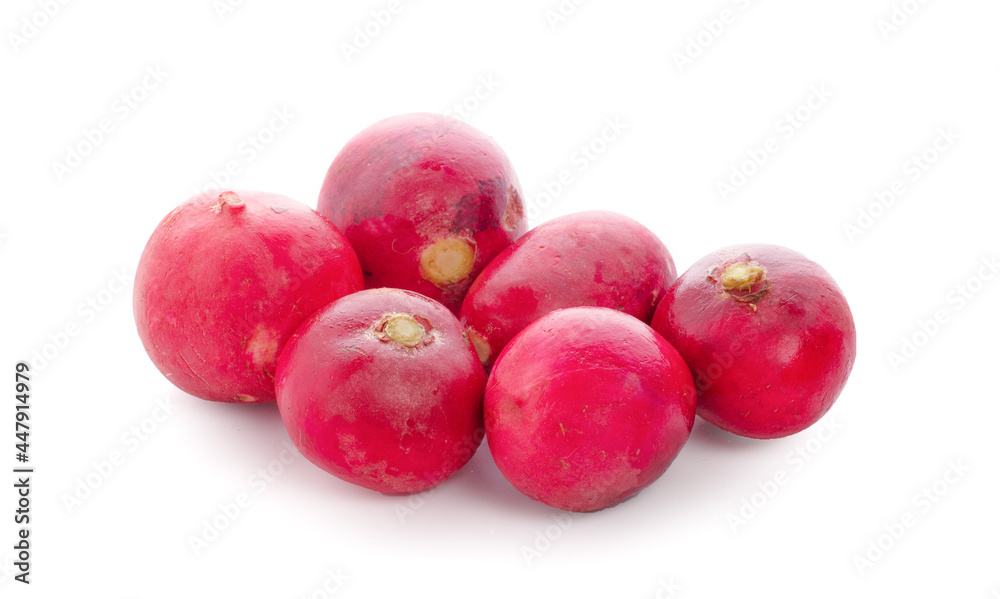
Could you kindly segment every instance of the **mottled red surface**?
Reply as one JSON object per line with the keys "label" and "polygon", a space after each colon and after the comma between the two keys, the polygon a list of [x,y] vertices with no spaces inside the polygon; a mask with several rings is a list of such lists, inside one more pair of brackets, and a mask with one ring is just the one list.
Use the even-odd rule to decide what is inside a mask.
{"label": "mottled red surface", "polygon": [[[385,493],[413,493],[441,483],[469,460],[482,440],[482,399],[486,376],[456,317],[442,305],[416,293],[394,289],[365,290],[338,300],[309,319],[292,337],[280,359],[277,382],[279,410],[292,441],[310,461],[345,481]],[[422,323],[427,333],[422,342],[411,348],[380,335],[380,324],[393,314],[407,315]]]}
{"label": "mottled red surface", "polygon": [[478,351],[489,369],[503,348],[520,331],[542,316],[558,309],[581,306],[607,307],[621,311],[648,323],[660,299],[677,274],[672,257],[662,242],[647,228],[633,219],[613,212],[589,211],[568,215],[548,221],[529,231],[490,263],[470,289],[462,306],[460,317],[474,339],[483,339]]}
{"label": "mottled red surface", "polygon": [[530,324],[502,351],[490,375],[485,398],[485,425],[491,455],[506,478],[525,495],[559,509],[590,512],[610,506],[631,497],[657,479],[668,467],[689,437],[695,415],[696,399],[691,374],[677,351],[650,327],[631,316],[606,308],[583,307],[555,311]]}
{"label": "mottled red surface", "polygon": [[[275,401],[274,372],[281,346],[305,318],[333,300],[361,289],[363,282],[359,262],[344,236],[326,219],[307,206],[283,196],[255,191],[217,191],[194,196],[167,215],[155,229],[141,256],[135,278],[133,308],[139,336],[154,365],[177,387],[195,396],[213,401],[250,403]],[[233,193],[242,203],[219,201]]]}
{"label": "mottled red surface", "polygon": [[[345,233],[361,260],[367,288],[392,287],[416,291],[441,302],[456,313],[469,286],[490,260],[527,230],[519,181],[506,155],[493,139],[461,121],[441,115],[418,113],[391,117],[369,127],[348,142],[330,165],[319,197],[318,210]],[[419,264],[423,249],[445,238],[460,238],[475,248],[475,262],[469,275],[454,283],[437,285],[423,278]]]}
{"label": "mottled red surface", "polygon": [[[796,252],[781,246],[754,244],[727,247],[699,260],[669,288],[652,321],[652,326],[678,349],[692,369],[699,395],[699,415],[726,430],[751,438],[777,438],[799,432],[817,421],[830,409],[848,379],[856,356],[856,334],[853,318],[845,297],[831,276],[819,265]],[[722,287],[718,272],[735,262],[752,262],[764,267],[764,280],[744,292],[728,293]]]}

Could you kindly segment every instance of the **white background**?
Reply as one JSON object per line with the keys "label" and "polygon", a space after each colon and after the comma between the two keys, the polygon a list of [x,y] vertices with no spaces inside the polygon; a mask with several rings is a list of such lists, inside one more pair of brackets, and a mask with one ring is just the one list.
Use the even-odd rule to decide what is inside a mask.
{"label": "white background", "polygon": [[[0,596],[58,597],[83,591],[103,597],[662,597],[1000,597],[1000,452],[997,359],[999,279],[980,265],[998,256],[999,4],[988,0],[909,0],[648,2],[591,0],[557,23],[558,0],[491,3],[400,0],[397,13],[366,43],[357,34],[388,2],[247,2],[220,14],[218,1],[70,2],[46,19],[40,1],[8,0],[2,9],[2,277],[2,369],[7,369],[0,456]],[[688,444],[665,476],[632,500],[600,513],[571,517],[524,498],[497,472],[485,445],[465,469],[427,496],[388,497],[350,486],[283,450],[287,436],[274,406],[213,405],[174,390],[149,362],[133,329],[130,281],[144,243],[161,217],[235,160],[230,186],[281,193],[313,205],[329,162],[350,136],[383,117],[410,111],[442,112],[464,102],[467,121],[496,138],[516,165],[536,224],[562,214],[593,208],[615,209],[641,220],[665,240],[681,271],[707,252],[739,242],[773,242],[799,250],[831,271],[852,304],[858,328],[858,360],[846,390],[824,422],[794,437],[769,442],[740,439],[698,422]],[[14,582],[13,367],[37,353],[46,361],[32,378],[32,585]],[[765,143],[774,150],[735,193],[721,193],[718,185]],[[214,520],[227,528],[197,556],[189,542]],[[54,166],[80,145],[87,156],[61,177]],[[874,198],[896,182],[906,190],[884,208]],[[95,148],[83,143],[104,118],[112,125]],[[249,499],[234,520],[222,509],[242,493]],[[271,142],[253,153],[244,145],[249,135]],[[616,138],[604,129],[609,118],[626,126]],[[276,109],[292,115],[287,126],[271,119]],[[348,60],[343,43],[365,45]],[[580,145],[592,145],[594,159],[581,158]],[[912,161],[926,152],[925,170]]]}

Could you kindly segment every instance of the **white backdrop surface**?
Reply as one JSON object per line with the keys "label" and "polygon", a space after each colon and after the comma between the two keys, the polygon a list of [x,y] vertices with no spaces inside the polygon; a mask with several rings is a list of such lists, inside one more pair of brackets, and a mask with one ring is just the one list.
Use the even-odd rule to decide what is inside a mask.
{"label": "white backdrop surface", "polygon": [[[0,12],[3,126],[0,250],[3,280],[0,368],[8,369],[0,465],[0,597],[209,597],[773,597],[1000,597],[1000,449],[997,371],[1000,297],[997,178],[1000,90],[1000,4],[987,1],[848,0],[832,3],[771,0],[684,2],[382,0],[360,2],[193,0],[169,2],[9,0]],[[636,217],[663,238],[681,271],[707,252],[738,242],[768,242],[792,247],[827,267],[846,292],[858,324],[858,360],[848,386],[827,418],[806,432],[777,441],[746,441],[698,421],[688,444],[664,476],[634,499],[612,509],[574,517],[530,501],[503,480],[484,445],[466,467],[431,493],[406,498],[378,495],[329,477],[292,450],[275,406],[217,405],[176,391],[155,369],[141,347],[131,316],[132,277],[143,245],[160,218],[196,190],[222,185],[281,193],[313,205],[329,162],[350,136],[383,117],[413,111],[450,112],[493,136],[511,157],[523,185],[533,225],[570,212],[604,207]],[[31,360],[30,586],[17,581],[14,364]]]}

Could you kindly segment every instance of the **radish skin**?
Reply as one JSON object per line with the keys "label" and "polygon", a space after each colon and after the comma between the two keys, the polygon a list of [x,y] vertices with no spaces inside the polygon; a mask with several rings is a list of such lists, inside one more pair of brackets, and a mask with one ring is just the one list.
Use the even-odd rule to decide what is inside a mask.
{"label": "radish skin", "polygon": [[483,438],[482,407],[485,375],[455,316],[439,303],[415,293],[396,289],[373,289],[346,296],[318,312],[295,333],[280,357],[277,382],[279,410],[289,435],[301,452],[313,463],[341,479],[386,494],[414,493],[433,487],[449,477],[471,458]]}
{"label": "radish skin", "polygon": [[140,339],[153,363],[177,388],[206,400],[240,403],[259,403],[275,401],[274,376],[277,358],[286,340],[309,315],[330,302],[362,288],[363,282],[359,261],[344,236],[332,224],[309,207],[284,196],[262,192],[227,190],[196,195],[168,214],[156,228],[142,253],[136,273],[133,300],[134,315]]}
{"label": "radish skin", "polygon": [[460,316],[485,367],[489,369],[502,349],[520,331],[537,319],[557,309],[584,306],[612,308],[635,317],[648,324],[661,297],[676,277],[676,269],[668,249],[649,229],[629,217],[608,211],[588,211],[565,216],[543,223],[523,236],[491,262],[471,287],[463,303]]}
{"label": "radish skin", "polygon": [[678,352],[656,332],[634,317],[606,308],[582,307],[554,311],[529,325],[502,351],[489,377],[484,407],[487,439],[495,462],[506,478],[526,496],[565,511],[593,511],[608,507],[635,495],[662,475],[688,439],[695,415],[696,397],[691,374]]}
{"label": "radish skin", "polygon": [[699,394],[699,415],[719,427],[742,436],[765,439],[783,437],[805,430],[828,412],[846,384],[856,357],[856,331],[852,315],[844,294],[827,271],[798,252],[780,246],[751,244],[726,247],[699,260],[671,286],[656,312],[651,325],[677,348],[691,367]]}
{"label": "radish skin", "polygon": [[502,250],[527,230],[520,184],[507,156],[493,139],[460,120],[440,115],[417,113],[391,117],[366,128],[347,143],[332,162],[320,192],[318,210],[344,231],[360,258],[367,288],[390,287],[412,290],[439,301],[457,313],[466,292],[481,270]]}

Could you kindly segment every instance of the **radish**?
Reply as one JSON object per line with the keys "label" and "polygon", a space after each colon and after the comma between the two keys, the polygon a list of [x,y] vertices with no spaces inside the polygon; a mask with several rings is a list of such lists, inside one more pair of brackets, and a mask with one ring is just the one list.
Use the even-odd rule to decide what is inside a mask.
{"label": "radish", "polygon": [[292,336],[280,358],[277,377],[278,407],[291,440],[310,461],[345,481],[388,494],[414,493],[441,483],[469,460],[482,440],[482,400],[486,376],[456,317],[441,304],[414,292],[388,288],[367,290],[340,299],[314,315]]}
{"label": "radish", "polygon": [[631,316],[608,308],[581,307],[554,311],[529,325],[502,351],[490,375],[485,396],[485,426],[491,454],[504,476],[524,494],[548,505],[568,511],[592,511],[611,506],[634,495],[657,479],[674,459],[690,435],[696,408],[696,396],[691,374],[678,352],[650,327]]}
{"label": "radish", "polygon": [[490,260],[526,230],[520,187],[516,174],[502,149],[488,136],[461,121],[447,116],[419,113],[391,117],[369,127],[350,140],[330,165],[319,198],[317,209],[344,232],[360,258],[367,288],[392,287],[416,291],[440,302],[456,313],[469,286]]}
{"label": "radish", "polygon": [[651,231],[633,219],[613,212],[591,211],[567,215],[544,223],[533,229],[500,254],[481,274],[470,289],[463,303],[460,316],[484,366],[489,369],[502,349],[516,334],[538,318],[557,309],[581,306],[606,307],[616,309],[648,323],[660,298],[676,277],[674,262],[666,247]]}
{"label": "radish", "polygon": [[332,224],[309,207],[283,196],[262,192],[229,190],[196,195],[172,211],[160,222],[145,247],[136,270],[133,303],[135,321],[142,344],[156,367],[176,386],[194,396],[213,401],[254,403],[275,401],[274,376],[277,358],[285,341],[308,316],[331,301],[362,288],[363,280],[358,259],[344,236]]}
{"label": "radish", "polygon": [[736,434],[756,438],[776,438],[794,434],[812,425],[830,409],[848,379],[856,356],[856,335],[853,317],[843,293],[825,269],[796,252],[780,246],[753,244],[728,247],[702,258],[674,282],[658,308],[651,325],[678,349],[692,369],[699,396],[699,414],[711,423]]}

